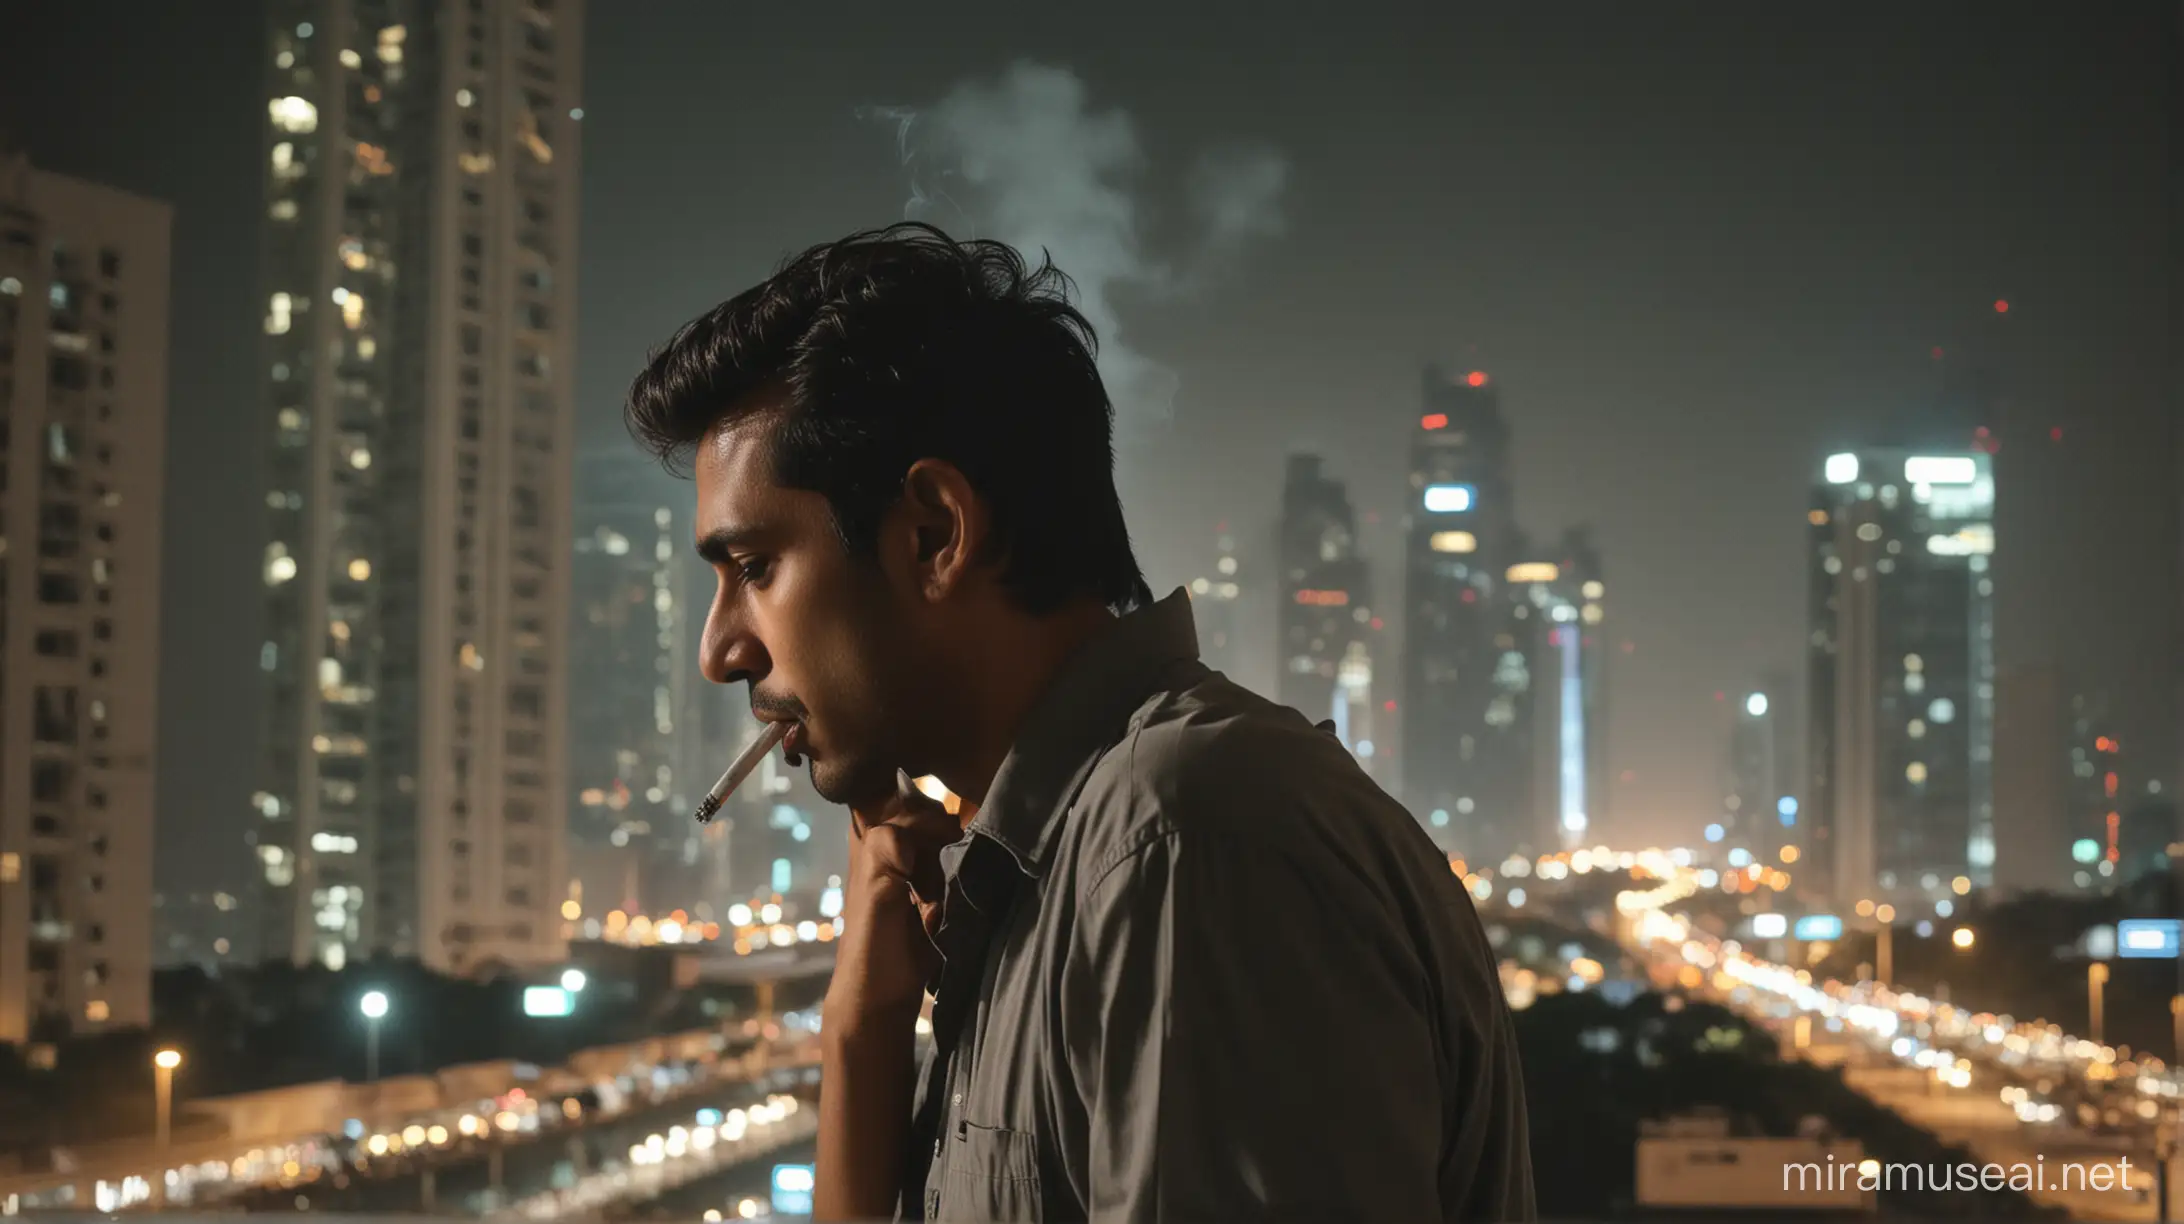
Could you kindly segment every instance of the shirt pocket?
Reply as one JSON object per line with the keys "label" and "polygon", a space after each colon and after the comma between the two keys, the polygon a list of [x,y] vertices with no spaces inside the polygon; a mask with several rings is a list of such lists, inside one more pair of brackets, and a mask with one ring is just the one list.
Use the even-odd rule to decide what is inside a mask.
{"label": "shirt pocket", "polygon": [[1035,1221],[1043,1217],[1035,1137],[1029,1132],[958,1122],[948,1147],[938,1215],[944,1221]]}

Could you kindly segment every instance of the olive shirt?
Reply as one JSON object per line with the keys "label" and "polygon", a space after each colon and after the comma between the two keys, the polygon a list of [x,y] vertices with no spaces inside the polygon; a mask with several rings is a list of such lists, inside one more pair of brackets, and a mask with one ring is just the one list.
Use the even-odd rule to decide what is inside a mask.
{"label": "olive shirt", "polygon": [[1202,665],[1187,595],[1181,590],[1119,618],[1077,652],[1033,709],[963,839],[943,853],[947,882],[930,1046],[922,1060],[900,1219],[1215,1221],[1266,1217],[1393,1220],[1531,1220],[1534,1210],[1523,1092],[1513,1032],[1489,944],[1462,881],[1408,813],[1368,778],[1335,736]]}

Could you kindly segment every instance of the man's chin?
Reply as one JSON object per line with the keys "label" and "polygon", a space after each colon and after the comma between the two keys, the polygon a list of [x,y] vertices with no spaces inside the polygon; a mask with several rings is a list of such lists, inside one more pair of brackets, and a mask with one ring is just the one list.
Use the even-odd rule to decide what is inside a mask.
{"label": "man's chin", "polygon": [[810,778],[814,791],[828,802],[857,809],[875,808],[883,804],[895,794],[895,783],[892,771],[876,769],[838,760],[812,758],[810,762]]}

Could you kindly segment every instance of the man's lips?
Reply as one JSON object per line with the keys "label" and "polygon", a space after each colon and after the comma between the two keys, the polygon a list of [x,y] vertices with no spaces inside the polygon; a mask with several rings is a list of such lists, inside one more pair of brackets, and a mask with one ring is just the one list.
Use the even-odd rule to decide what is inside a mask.
{"label": "man's lips", "polygon": [[791,764],[796,764],[796,758],[808,755],[808,737],[805,726],[801,719],[790,723],[790,729],[783,741],[782,749]]}

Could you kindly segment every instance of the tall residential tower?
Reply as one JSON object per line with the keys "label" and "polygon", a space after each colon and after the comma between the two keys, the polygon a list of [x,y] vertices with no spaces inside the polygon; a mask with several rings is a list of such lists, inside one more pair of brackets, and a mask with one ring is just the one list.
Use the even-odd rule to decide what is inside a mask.
{"label": "tall residential tower", "polygon": [[1373,772],[1373,650],[1380,627],[1372,612],[1367,564],[1360,551],[1353,509],[1344,485],[1325,474],[1320,456],[1294,453],[1288,460],[1277,546],[1282,578],[1278,586],[1279,700],[1318,722],[1332,719],[1337,736]]}
{"label": "tall residential tower", "polygon": [[563,890],[567,640],[581,0],[272,0],[266,56],[263,423],[269,452],[263,565],[268,628],[259,660],[269,689],[253,834],[261,956],[339,965],[356,954],[412,955],[445,972],[558,957]]}
{"label": "tall residential tower", "polygon": [[1953,878],[1964,874],[1975,887],[1990,884],[1995,860],[1993,763],[1995,682],[1992,561],[1995,490],[1988,454],[1873,448],[1827,458],[1808,513],[1811,568],[1807,795],[1811,818],[1808,873],[1819,870],[1837,902],[1948,895]]}
{"label": "tall residential tower", "polygon": [[1410,499],[1405,521],[1407,635],[1402,704],[1405,798],[1444,849],[1494,860],[1535,837],[1530,742],[1531,641],[1505,577],[1521,559],[1509,474],[1510,440],[1492,380],[1482,371],[1453,376],[1429,367],[1423,377],[1423,412],[1410,436]]}
{"label": "tall residential tower", "polygon": [[145,1026],[150,1020],[153,817],[169,290],[169,209],[162,204],[32,168],[24,160],[0,157],[0,644],[0,1043],[55,1040],[70,1033]]}

